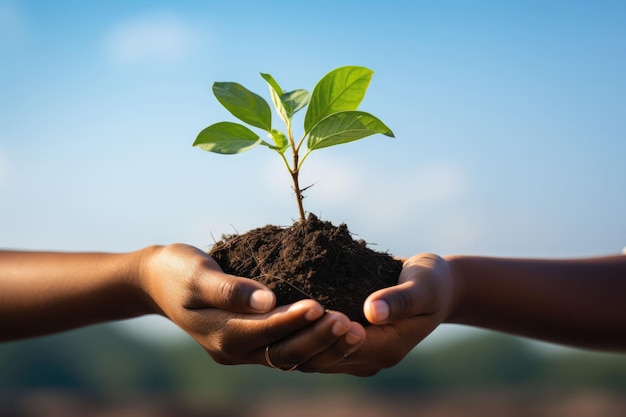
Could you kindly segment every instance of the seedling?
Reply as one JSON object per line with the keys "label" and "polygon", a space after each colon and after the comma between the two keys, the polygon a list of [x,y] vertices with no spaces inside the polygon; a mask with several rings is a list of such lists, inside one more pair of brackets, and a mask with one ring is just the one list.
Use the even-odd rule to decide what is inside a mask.
{"label": "seedling", "polygon": [[[279,154],[291,176],[296,197],[300,219],[305,220],[302,190],[299,184],[300,169],[310,153],[316,150],[357,140],[375,134],[381,134],[394,138],[393,132],[380,120],[371,114],[357,110],[366,92],[374,71],[363,67],[348,66],[335,69],[323,77],[314,88],[311,94],[302,89],[285,92],[270,74],[260,73],[269,86],[270,95],[276,111],[287,127],[285,132],[272,128],[272,115],[270,107],[266,100],[237,83],[231,82],[215,82],[211,89],[218,100],[233,116],[251,126],[265,131],[270,142],[266,141],[245,125],[226,121],[216,123],[206,128],[199,133],[193,145],[207,151],[223,154],[237,154],[261,145],[273,150]],[[292,129],[293,115],[307,106],[302,137],[296,142]],[[290,149],[291,163],[288,158]],[[306,141],[306,150],[302,149]]]}

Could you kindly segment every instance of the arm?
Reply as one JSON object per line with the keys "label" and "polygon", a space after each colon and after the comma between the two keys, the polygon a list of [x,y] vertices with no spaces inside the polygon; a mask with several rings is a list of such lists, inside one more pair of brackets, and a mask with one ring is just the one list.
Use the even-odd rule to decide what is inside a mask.
{"label": "arm", "polygon": [[363,342],[364,330],[339,312],[326,314],[318,303],[308,300],[274,309],[275,297],[267,288],[257,282],[223,273],[215,261],[202,251],[186,245],[153,246],[126,254],[90,253],[69,253],[0,251],[0,341],[42,335],[106,321],[124,319],[149,314],[160,314],[166,316],[194,338],[220,363],[265,363],[265,346],[271,345],[273,362],[287,365],[297,363],[312,372],[336,362],[356,349]]}
{"label": "arm", "polygon": [[86,253],[20,252],[2,251],[0,255],[0,309],[1,325],[0,340],[10,340],[56,332],[90,324],[113,320],[129,318],[150,313],[155,307],[145,293],[140,290],[137,272],[141,263],[143,252],[124,254]]}
{"label": "arm", "polygon": [[457,301],[445,321],[497,330],[542,340],[586,348],[625,351],[626,345],[626,256],[570,260],[551,260],[507,259],[455,256],[445,258],[449,265],[458,292]]}
{"label": "arm", "polygon": [[326,372],[344,372],[360,375],[372,375],[385,368],[394,366],[441,323],[455,323],[496,330],[526,337],[578,347],[617,351],[626,351],[626,256],[619,256],[574,260],[509,259],[463,256],[440,257],[432,254],[420,254],[406,260],[397,285],[371,294],[364,304],[365,315],[374,325],[367,328],[367,340],[358,351]]}

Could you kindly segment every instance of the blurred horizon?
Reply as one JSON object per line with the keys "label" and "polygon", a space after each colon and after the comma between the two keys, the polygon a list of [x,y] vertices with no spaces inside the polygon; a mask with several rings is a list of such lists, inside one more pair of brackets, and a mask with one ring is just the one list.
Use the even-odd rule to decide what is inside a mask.
{"label": "blurred horizon", "polygon": [[106,416],[110,415],[278,417],[282,416],[347,415],[374,416],[489,416],[612,417],[621,413],[626,405],[622,390],[626,385],[626,360],[625,355],[574,350],[553,354],[535,348],[522,339],[491,332],[460,339],[457,343],[437,346],[421,346],[394,367],[367,378],[333,374],[282,373],[262,366],[224,366],[213,362],[199,345],[190,340],[169,344],[145,343],[119,331],[118,326],[100,325],[46,337],[0,344],[0,414],[15,416],[61,415]]}

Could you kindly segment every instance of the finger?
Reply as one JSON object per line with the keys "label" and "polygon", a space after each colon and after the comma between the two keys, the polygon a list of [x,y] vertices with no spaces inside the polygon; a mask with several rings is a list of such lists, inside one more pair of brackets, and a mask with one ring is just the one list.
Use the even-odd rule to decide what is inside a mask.
{"label": "finger", "polygon": [[261,348],[281,340],[298,331],[310,325],[324,315],[324,309],[316,301],[308,299],[299,301],[290,305],[280,306],[266,314],[243,314],[231,315],[228,319],[229,334],[232,334],[234,343],[246,343],[249,347],[249,351]]}
{"label": "finger", "polygon": [[275,305],[276,299],[274,293],[262,284],[253,280],[224,273],[213,259],[207,256],[203,263],[203,267],[196,272],[198,275],[194,281],[196,285],[192,305],[188,308],[201,308],[212,307],[236,313],[265,313],[271,310]]}
{"label": "finger", "polygon": [[355,352],[336,364],[322,371],[324,373],[345,373],[360,376],[373,376],[381,370],[395,366],[420,342],[437,327],[438,322],[431,316],[418,316],[389,325],[377,326],[369,326],[365,328],[367,334],[365,342]]}
{"label": "finger", "polygon": [[[296,365],[301,365],[319,353],[333,345],[341,338],[349,332],[351,328],[351,322],[344,314],[336,312],[327,312],[323,317],[313,324],[286,338],[269,344],[268,353],[270,357],[269,366],[275,365],[282,369],[288,369]],[[265,363],[265,349],[263,349],[263,360]]]}
{"label": "finger", "polygon": [[289,305],[278,307],[271,312],[261,316],[263,320],[255,320],[252,325],[252,335],[256,337],[266,345],[285,338],[295,332],[310,325],[324,316],[325,312],[322,306],[316,301],[309,299],[301,300]]}
{"label": "finger", "polygon": [[255,363],[264,363],[262,353],[258,354],[261,349],[307,327],[324,315],[324,311],[320,304],[312,300],[302,300],[293,304],[279,307],[266,314],[238,314],[212,308],[188,310],[184,320],[188,324],[184,327],[196,338],[219,363],[228,364]]}
{"label": "finger", "polygon": [[387,362],[385,358],[399,347],[396,333],[391,325],[383,326],[369,326],[365,328],[366,334],[366,341],[353,353],[337,363],[321,371],[324,373],[343,373],[361,376],[370,376],[376,374],[379,370],[383,369],[382,362]]}
{"label": "finger", "polygon": [[365,341],[366,337],[366,332],[362,325],[356,322],[351,322],[350,330],[333,344],[320,352],[312,358],[298,366],[298,370],[305,372],[323,372],[328,369],[343,361],[361,347]]}
{"label": "finger", "polygon": [[366,300],[364,304],[364,313],[367,319],[373,324],[385,324],[419,315],[429,314],[433,313],[433,306],[436,295],[430,287],[429,282],[429,271],[417,265],[412,265],[404,268],[401,272],[399,280],[400,284],[380,290],[370,295]]}

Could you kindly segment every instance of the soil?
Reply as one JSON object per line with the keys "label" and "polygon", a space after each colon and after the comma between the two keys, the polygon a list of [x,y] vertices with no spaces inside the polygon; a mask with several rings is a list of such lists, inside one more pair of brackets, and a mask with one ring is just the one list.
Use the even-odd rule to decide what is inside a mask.
{"label": "soil", "polygon": [[310,298],[317,300],[324,308],[342,312],[355,321],[368,325],[363,313],[363,303],[370,293],[396,284],[402,266],[401,262],[385,252],[378,252],[368,248],[365,240],[355,240],[345,224],[334,226],[329,222],[320,220],[310,213],[306,220],[295,222],[290,228],[271,225],[255,229],[240,235],[223,236],[221,241],[217,242],[209,252],[226,273],[251,278],[263,283],[276,293],[277,305],[289,304],[301,299]]}

